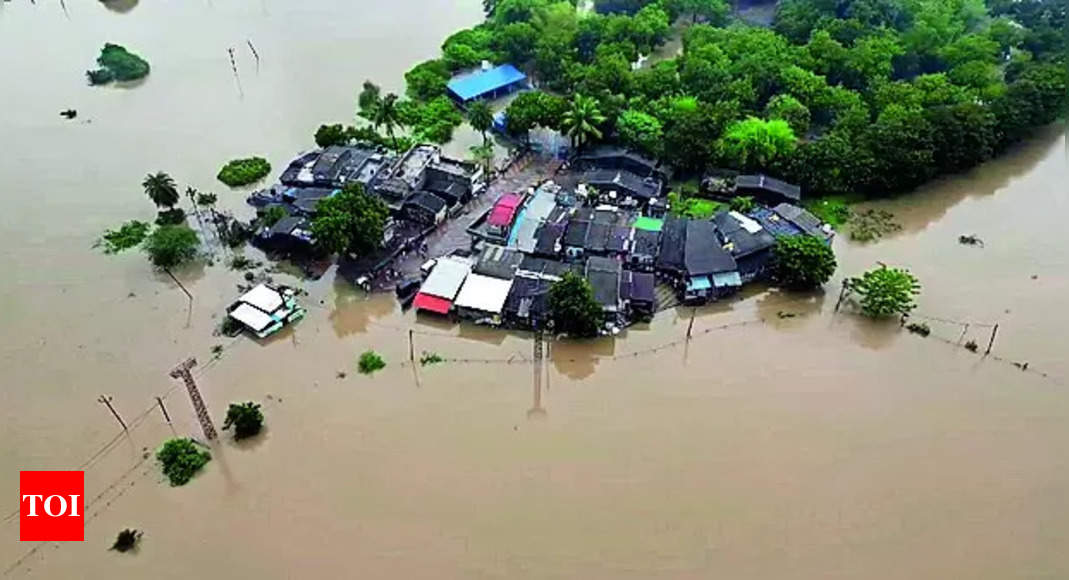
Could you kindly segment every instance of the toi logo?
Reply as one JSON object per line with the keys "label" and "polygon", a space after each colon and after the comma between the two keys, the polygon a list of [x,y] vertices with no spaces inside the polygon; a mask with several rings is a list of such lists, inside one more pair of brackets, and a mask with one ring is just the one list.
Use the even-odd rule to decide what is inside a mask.
{"label": "toi logo", "polygon": [[84,541],[84,471],[20,471],[20,541]]}

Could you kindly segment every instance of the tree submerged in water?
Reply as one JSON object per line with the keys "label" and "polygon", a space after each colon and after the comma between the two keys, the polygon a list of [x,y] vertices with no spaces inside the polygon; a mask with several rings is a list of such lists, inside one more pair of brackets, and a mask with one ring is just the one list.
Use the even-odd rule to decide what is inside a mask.
{"label": "tree submerged in water", "polygon": [[113,81],[131,81],[140,79],[148,75],[150,70],[149,64],[139,56],[116,44],[106,43],[97,59],[100,68],[86,72],[90,85],[100,85],[107,84]]}
{"label": "tree submerged in water", "polygon": [[239,440],[254,436],[260,433],[264,421],[264,417],[259,404],[250,401],[242,404],[233,403],[229,405],[227,415],[222,430],[228,430],[232,425],[234,428],[235,439]]}
{"label": "tree submerged in water", "polygon": [[830,279],[837,266],[835,255],[829,244],[822,240],[811,236],[802,235],[779,238],[773,248],[772,257],[772,278],[777,284],[792,290],[809,290],[819,287]]}
{"label": "tree submerged in water", "polygon": [[920,293],[920,282],[907,270],[896,268],[889,268],[882,263],[880,267],[866,272],[859,278],[847,279],[847,286],[850,292],[858,295],[862,313],[869,317],[878,318],[908,314],[917,306],[913,298]]}
{"label": "tree submerged in water", "polygon": [[186,483],[202,468],[211,460],[211,454],[200,448],[190,438],[177,438],[166,441],[162,448],[157,452],[156,456],[162,467],[163,472],[168,478],[172,486],[180,486]]}
{"label": "tree submerged in water", "polygon": [[602,308],[595,298],[591,284],[583,277],[573,272],[568,272],[550,287],[548,298],[549,308],[554,324],[555,329],[577,337],[592,337],[597,335],[603,314]]}
{"label": "tree submerged in water", "polygon": [[118,536],[110,549],[125,553],[136,548],[144,532],[139,530],[127,528],[119,532]]}
{"label": "tree submerged in water", "polygon": [[217,179],[230,187],[238,187],[254,183],[266,177],[271,172],[271,165],[267,160],[261,157],[252,157],[248,158],[231,160],[218,172]]}
{"label": "tree submerged in water", "polygon": [[371,349],[362,353],[358,360],[358,369],[361,374],[370,375],[386,366],[386,363],[382,356]]}

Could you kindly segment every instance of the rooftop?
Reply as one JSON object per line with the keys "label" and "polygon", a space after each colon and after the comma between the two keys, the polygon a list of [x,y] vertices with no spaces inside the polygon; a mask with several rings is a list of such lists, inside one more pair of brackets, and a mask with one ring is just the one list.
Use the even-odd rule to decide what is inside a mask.
{"label": "rooftop", "polygon": [[505,279],[513,278],[524,257],[521,253],[499,245],[488,244],[483,247],[478,260],[472,271],[477,274]]}
{"label": "rooftop", "polygon": [[467,101],[526,80],[526,75],[510,64],[504,64],[485,70],[481,70],[455,77],[447,83],[447,89],[461,101]]}
{"label": "rooftop", "polygon": [[737,189],[753,189],[762,190],[774,193],[791,200],[797,201],[801,199],[800,187],[762,174],[756,174],[754,175],[741,175],[736,178],[735,184]]}
{"label": "rooftop", "polygon": [[454,302],[457,307],[466,308],[491,313],[501,313],[512,284],[512,279],[503,279],[472,273],[467,276],[461,289]]}
{"label": "rooftop", "polygon": [[738,269],[735,260],[722,247],[717,236],[715,227],[712,222],[701,220],[690,220],[686,222],[685,264],[688,275],[693,276],[702,276],[720,272],[732,271]]}
{"label": "rooftop", "polygon": [[518,194],[513,193],[506,194],[499,198],[492,209],[486,222],[492,226],[506,226],[511,224],[523,198]]}
{"label": "rooftop", "polygon": [[728,250],[734,257],[741,258],[771,247],[775,244],[775,238],[756,221],[737,212],[720,212],[712,218],[718,230],[725,239],[724,249]]}
{"label": "rooftop", "polygon": [[471,269],[470,261],[456,258],[446,257],[439,260],[421,287],[420,293],[450,300],[454,299]]}

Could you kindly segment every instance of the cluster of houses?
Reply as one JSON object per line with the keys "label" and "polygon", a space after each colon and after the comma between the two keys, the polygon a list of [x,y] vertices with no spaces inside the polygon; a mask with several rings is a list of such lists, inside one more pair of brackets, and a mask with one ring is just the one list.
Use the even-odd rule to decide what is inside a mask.
{"label": "cluster of houses", "polygon": [[350,183],[360,183],[371,193],[380,196],[390,209],[390,219],[385,230],[383,243],[387,256],[391,248],[403,246],[411,236],[407,234],[432,228],[445,220],[451,209],[461,207],[485,187],[482,168],[477,164],[445,157],[438,146],[421,143],[399,157],[365,146],[331,146],[302,155],[290,163],[281,175],[279,183],[251,195],[247,202],[263,211],[271,207],[282,207],[287,216],[256,233],[255,242],[266,250],[290,252],[313,249],[314,245],[310,224],[319,202],[335,195]]}
{"label": "cluster of houses", "polygon": [[[549,319],[547,299],[550,286],[569,271],[587,278],[604,313],[606,328],[626,326],[630,321],[651,315],[657,307],[656,285],[670,286],[684,302],[701,303],[733,294],[744,284],[764,276],[777,237],[809,234],[830,242],[831,230],[798,205],[797,188],[763,176],[737,176],[731,194],[753,196],[759,202],[748,212],[723,211],[708,219],[690,219],[672,216],[660,196],[666,177],[653,162],[620,150],[598,150],[575,161],[580,180],[573,191],[549,180],[527,191],[504,194],[466,229],[473,240],[471,255],[438,258],[412,302],[417,310],[521,328],[539,328]],[[614,175],[594,184],[589,176]]]}

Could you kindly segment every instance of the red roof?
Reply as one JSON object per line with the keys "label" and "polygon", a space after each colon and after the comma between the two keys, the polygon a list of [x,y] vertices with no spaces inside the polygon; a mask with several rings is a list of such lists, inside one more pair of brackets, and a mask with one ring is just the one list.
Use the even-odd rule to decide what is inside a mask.
{"label": "red roof", "polygon": [[505,194],[495,204],[488,219],[488,224],[494,226],[506,226],[512,223],[512,221],[523,199],[517,194]]}
{"label": "red roof", "polygon": [[413,302],[414,307],[418,310],[426,310],[441,314],[447,314],[450,310],[453,303],[449,300],[422,293],[417,293]]}

